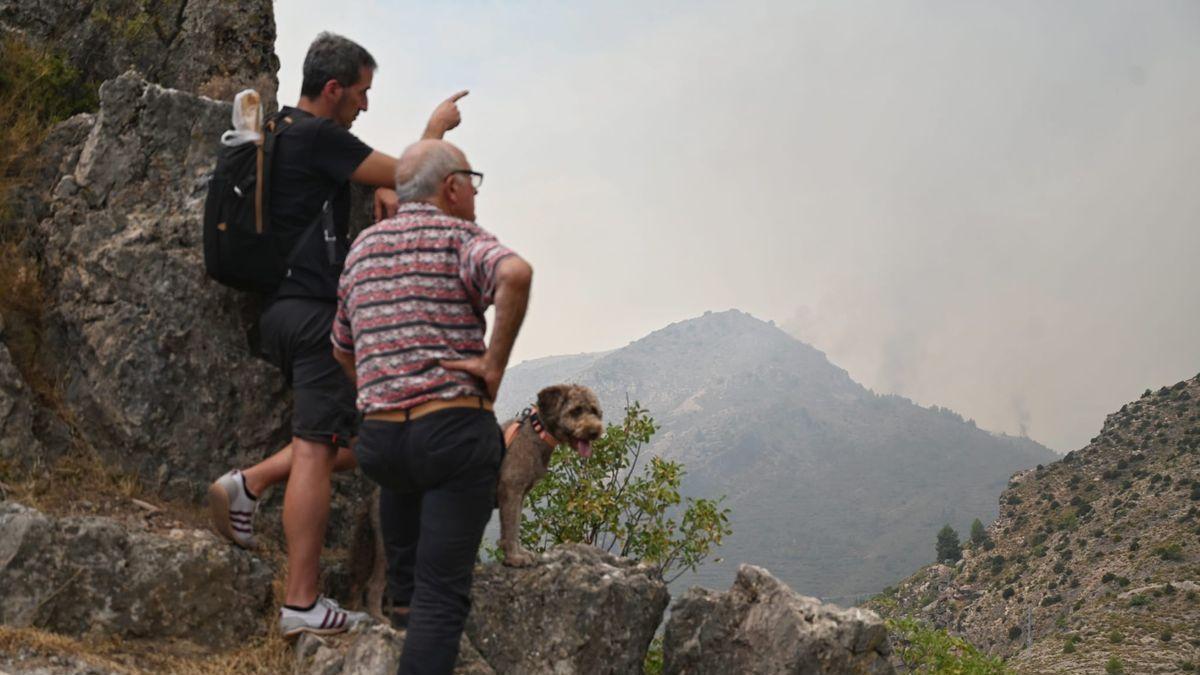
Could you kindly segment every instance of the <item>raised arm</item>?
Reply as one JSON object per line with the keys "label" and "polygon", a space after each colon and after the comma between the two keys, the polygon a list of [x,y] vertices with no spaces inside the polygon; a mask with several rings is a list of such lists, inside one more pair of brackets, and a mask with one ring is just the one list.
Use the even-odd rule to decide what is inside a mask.
{"label": "raised arm", "polygon": [[[398,202],[394,190],[397,159],[387,154],[374,150],[358,167],[350,177],[353,182],[377,188],[375,195],[374,213],[376,221],[394,215],[398,207]],[[456,103],[470,92],[462,90],[440,103],[433,112],[422,135],[422,139],[441,139],[448,131],[457,127],[461,122],[461,114]]]}

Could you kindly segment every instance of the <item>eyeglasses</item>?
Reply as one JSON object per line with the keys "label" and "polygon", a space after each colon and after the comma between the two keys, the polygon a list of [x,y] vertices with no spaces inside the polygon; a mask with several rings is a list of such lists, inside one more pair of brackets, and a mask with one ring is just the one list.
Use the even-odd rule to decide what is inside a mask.
{"label": "eyeglasses", "polygon": [[472,187],[477,190],[481,187],[484,175],[483,173],[467,169],[452,170],[448,175],[464,174],[469,176]]}

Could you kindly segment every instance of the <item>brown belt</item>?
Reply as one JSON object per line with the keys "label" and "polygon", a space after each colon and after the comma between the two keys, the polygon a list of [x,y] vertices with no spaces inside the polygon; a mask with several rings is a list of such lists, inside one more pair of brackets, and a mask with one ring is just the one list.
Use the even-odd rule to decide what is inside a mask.
{"label": "brown belt", "polygon": [[438,400],[429,401],[410,408],[375,412],[366,414],[364,419],[397,422],[406,422],[442,410],[456,408],[471,408],[493,411],[493,402],[480,396],[470,396],[452,399]]}

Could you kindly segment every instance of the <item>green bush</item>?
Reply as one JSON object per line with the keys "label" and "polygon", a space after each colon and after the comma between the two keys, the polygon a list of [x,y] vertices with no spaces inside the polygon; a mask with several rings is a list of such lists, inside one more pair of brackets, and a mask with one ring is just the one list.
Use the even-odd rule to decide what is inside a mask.
{"label": "green bush", "polygon": [[1107,637],[1110,643],[1115,644],[1120,644],[1124,642],[1125,637],[1123,633],[1115,629],[1110,631]]}
{"label": "green bush", "polygon": [[648,648],[647,652],[643,665],[643,675],[661,675],[663,668],[663,639],[661,635],[656,635],[652,640]]}
{"label": "green bush", "polygon": [[1150,599],[1146,596],[1142,594],[1136,594],[1131,598],[1129,603],[1130,607],[1136,607],[1145,606],[1150,604]]}
{"label": "green bush", "polygon": [[1181,561],[1183,558],[1182,548],[1179,543],[1163,544],[1155,548],[1153,552],[1165,561]]}
{"label": "green bush", "polygon": [[1122,663],[1118,658],[1114,656],[1109,659],[1105,667],[1105,672],[1109,675],[1121,675],[1125,672]]}
{"label": "green bush", "polygon": [[532,516],[522,519],[521,544],[530,551],[541,552],[564,542],[582,542],[630,558],[649,563],[668,583],[687,570],[694,571],[731,532],[728,526],[729,509],[719,508],[723,499],[682,498],[679,490],[684,471],[681,464],[654,457],[637,469],[644,448],[658,428],[648,413],[635,402],[627,407],[622,425],[609,425],[604,435],[594,443],[592,457],[582,458],[566,445],[555,449],[547,475],[531,490],[528,501]]}
{"label": "green bush", "polygon": [[952,674],[957,675],[1008,675],[1012,672],[1001,659],[985,655],[964,639],[949,635],[945,630],[933,628],[913,618],[906,617],[899,619],[889,619],[886,624],[892,636],[894,653],[904,665],[905,672],[926,675]]}

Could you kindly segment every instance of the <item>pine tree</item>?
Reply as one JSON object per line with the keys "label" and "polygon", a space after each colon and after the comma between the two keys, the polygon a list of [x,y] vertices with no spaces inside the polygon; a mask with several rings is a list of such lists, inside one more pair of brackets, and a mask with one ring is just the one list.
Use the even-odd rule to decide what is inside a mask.
{"label": "pine tree", "polygon": [[959,535],[948,523],[938,532],[936,546],[937,562],[954,562],[961,559],[961,552]]}
{"label": "pine tree", "polygon": [[982,544],[986,540],[987,535],[983,525],[977,517],[972,523],[970,537],[973,544],[977,546]]}

